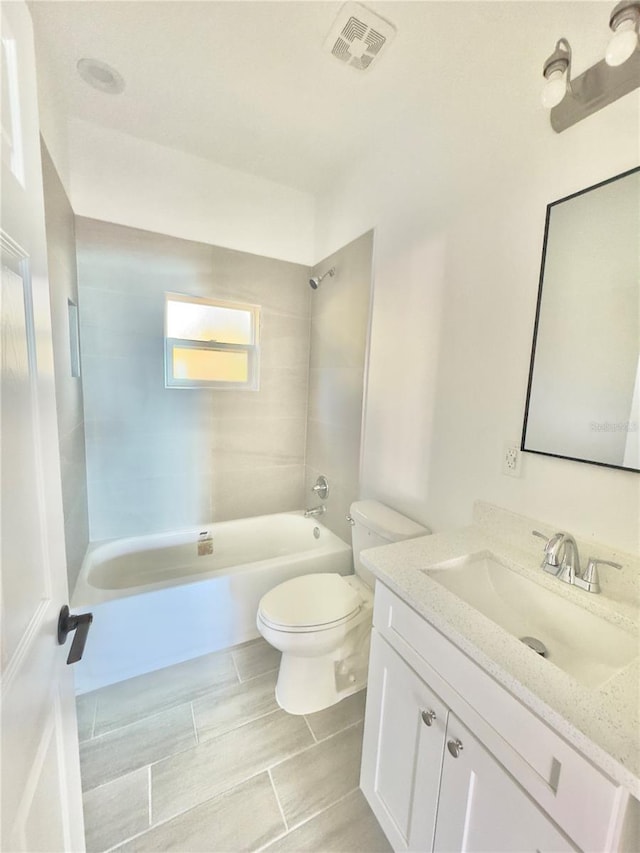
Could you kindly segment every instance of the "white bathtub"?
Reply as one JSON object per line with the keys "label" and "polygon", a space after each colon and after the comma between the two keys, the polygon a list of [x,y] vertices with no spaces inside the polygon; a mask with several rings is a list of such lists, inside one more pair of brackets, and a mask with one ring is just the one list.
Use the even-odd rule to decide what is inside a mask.
{"label": "white bathtub", "polygon": [[[351,548],[315,519],[305,519],[301,513],[284,513],[212,524],[175,533],[147,536],[90,544],[72,598],[72,612],[93,611],[94,617],[82,661],[75,665],[76,691],[81,693],[252,639],[258,636],[255,620],[259,599],[273,586],[297,575],[330,571],[348,574],[353,571]],[[206,529],[213,538],[213,555],[197,556],[198,535]]]}

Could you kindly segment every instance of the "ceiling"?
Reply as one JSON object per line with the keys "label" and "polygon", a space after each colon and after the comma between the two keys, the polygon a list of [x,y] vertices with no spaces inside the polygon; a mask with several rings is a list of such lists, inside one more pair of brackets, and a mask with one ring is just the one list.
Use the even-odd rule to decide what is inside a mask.
{"label": "ceiling", "polygon": [[[610,2],[516,2],[467,2],[428,0],[365,3],[397,26],[397,36],[377,64],[365,73],[348,68],[323,50],[323,42],[342,4],[333,2],[226,0],[128,2],[75,2],[36,0],[31,5],[39,50],[47,54],[46,66],[60,95],[59,109],[69,118],[79,118],[315,194],[340,177],[358,159],[410,132],[420,133],[426,151],[445,151],[449,145],[492,146],[522,131],[522,122],[547,122],[539,104],[542,63],[561,35],[572,41],[576,74],[604,55]],[[115,96],[91,89],[75,71],[81,57],[95,58],[113,65],[127,81],[124,94]]]}

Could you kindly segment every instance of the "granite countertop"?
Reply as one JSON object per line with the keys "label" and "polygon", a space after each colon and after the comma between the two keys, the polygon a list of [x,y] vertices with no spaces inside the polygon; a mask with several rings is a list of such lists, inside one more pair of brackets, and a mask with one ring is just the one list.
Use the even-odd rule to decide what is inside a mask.
{"label": "granite countertop", "polygon": [[[598,595],[588,593],[561,582],[540,569],[540,542],[534,545],[525,539],[524,530],[530,537],[531,521],[510,515],[511,527],[508,535],[502,535],[490,505],[478,504],[475,525],[457,531],[427,536],[363,551],[360,558],[381,583],[393,591],[517,698],[610,776],[640,799],[640,660],[638,656],[601,686],[588,688],[547,660],[533,653],[524,644],[421,571],[437,563],[488,550],[511,569],[561,597],[600,616],[629,634],[638,646],[638,607],[626,588],[627,601],[615,588]],[[635,585],[638,558],[608,550],[609,559],[627,560],[628,584]],[[586,545],[589,555],[602,556],[607,553],[602,547]],[[581,641],[588,656],[590,637],[584,636]]]}

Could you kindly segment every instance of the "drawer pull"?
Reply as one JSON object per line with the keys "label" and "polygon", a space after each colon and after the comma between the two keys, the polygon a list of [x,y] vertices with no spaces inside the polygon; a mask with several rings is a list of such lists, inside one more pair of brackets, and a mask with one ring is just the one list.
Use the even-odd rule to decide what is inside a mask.
{"label": "drawer pull", "polygon": [[447,747],[450,753],[454,758],[458,757],[460,752],[463,750],[463,746],[462,742],[458,739],[454,740],[448,740]]}
{"label": "drawer pull", "polygon": [[423,710],[421,714],[422,719],[425,724],[430,727],[435,719],[436,719],[436,715],[435,711],[431,710]]}

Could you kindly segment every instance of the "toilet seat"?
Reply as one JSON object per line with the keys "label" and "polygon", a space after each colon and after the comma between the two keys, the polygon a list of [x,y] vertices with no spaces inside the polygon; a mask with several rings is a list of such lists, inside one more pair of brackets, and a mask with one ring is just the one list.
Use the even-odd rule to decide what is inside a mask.
{"label": "toilet seat", "polygon": [[320,573],[300,576],[278,585],[263,597],[259,605],[258,617],[267,626],[278,631],[298,633],[331,629],[348,621],[360,610],[363,600],[354,587],[345,581],[341,575],[334,573]]}

